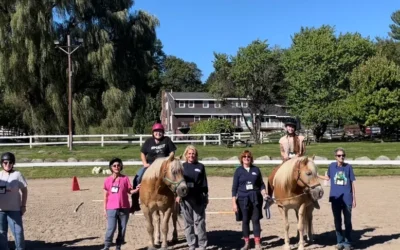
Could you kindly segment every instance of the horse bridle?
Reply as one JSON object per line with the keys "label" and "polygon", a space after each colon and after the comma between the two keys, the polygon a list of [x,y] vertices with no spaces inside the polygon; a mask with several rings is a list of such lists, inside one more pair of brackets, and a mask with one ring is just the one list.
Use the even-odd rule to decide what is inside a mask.
{"label": "horse bridle", "polygon": [[300,182],[305,185],[305,189],[303,191],[304,193],[308,193],[312,190],[319,186],[321,186],[321,184],[320,183],[313,185],[311,185],[311,186],[304,181],[301,177],[300,167],[298,167],[298,175],[296,183],[297,182],[301,181]]}
{"label": "horse bridle", "polygon": [[184,177],[183,179],[178,182],[172,180],[167,177],[166,176],[167,172],[167,168],[165,166],[164,171],[164,173],[163,180],[167,182],[172,185],[167,185],[169,189],[173,192],[176,197],[177,195],[177,189],[181,183],[185,181]]}

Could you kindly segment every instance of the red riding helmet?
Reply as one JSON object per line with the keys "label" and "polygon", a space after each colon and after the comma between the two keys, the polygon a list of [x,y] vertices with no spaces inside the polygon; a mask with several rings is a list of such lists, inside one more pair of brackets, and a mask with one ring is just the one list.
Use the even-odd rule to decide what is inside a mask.
{"label": "red riding helmet", "polygon": [[160,123],[155,123],[152,128],[152,132],[157,131],[163,131],[163,132],[165,131],[163,125]]}

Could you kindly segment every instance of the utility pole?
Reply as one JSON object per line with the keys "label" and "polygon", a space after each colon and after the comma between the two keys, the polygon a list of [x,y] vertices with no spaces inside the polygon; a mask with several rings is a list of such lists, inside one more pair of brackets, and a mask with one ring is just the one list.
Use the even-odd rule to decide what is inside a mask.
{"label": "utility pole", "polygon": [[70,151],[72,151],[73,147],[72,125],[72,65],[71,56],[78,48],[82,46],[83,39],[78,39],[78,41],[82,44],[76,45],[71,45],[70,35],[68,33],[67,38],[67,46],[59,46],[59,41],[54,41],[58,48],[68,55],[68,131],[69,129],[68,136],[68,146]]}

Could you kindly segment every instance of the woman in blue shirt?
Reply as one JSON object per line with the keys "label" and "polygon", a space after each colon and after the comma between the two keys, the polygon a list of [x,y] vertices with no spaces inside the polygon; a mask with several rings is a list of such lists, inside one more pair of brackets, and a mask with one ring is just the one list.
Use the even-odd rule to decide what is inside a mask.
{"label": "woman in blue shirt", "polygon": [[264,183],[260,169],[253,165],[253,157],[250,151],[246,150],[240,155],[240,161],[241,165],[236,169],[233,180],[232,191],[232,202],[233,210],[237,215],[242,214],[242,228],[245,245],[240,250],[246,250],[250,249],[249,244],[249,236],[250,232],[249,227],[250,220],[252,221],[255,244],[255,249],[261,249],[260,236],[261,232],[260,221],[262,218],[262,209],[263,199],[267,200],[269,196],[267,194],[266,187]]}

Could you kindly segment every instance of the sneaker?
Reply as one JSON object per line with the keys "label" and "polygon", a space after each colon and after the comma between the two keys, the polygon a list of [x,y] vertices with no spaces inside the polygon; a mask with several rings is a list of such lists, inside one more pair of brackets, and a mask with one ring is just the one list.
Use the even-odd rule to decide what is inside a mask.
{"label": "sneaker", "polygon": [[105,247],[100,250],[109,250],[110,248],[106,246]]}
{"label": "sneaker", "polygon": [[344,250],[352,250],[355,249],[351,246],[346,246],[345,245]]}
{"label": "sneaker", "polygon": [[344,246],[340,244],[337,244],[335,247],[336,250],[343,250],[344,248]]}

